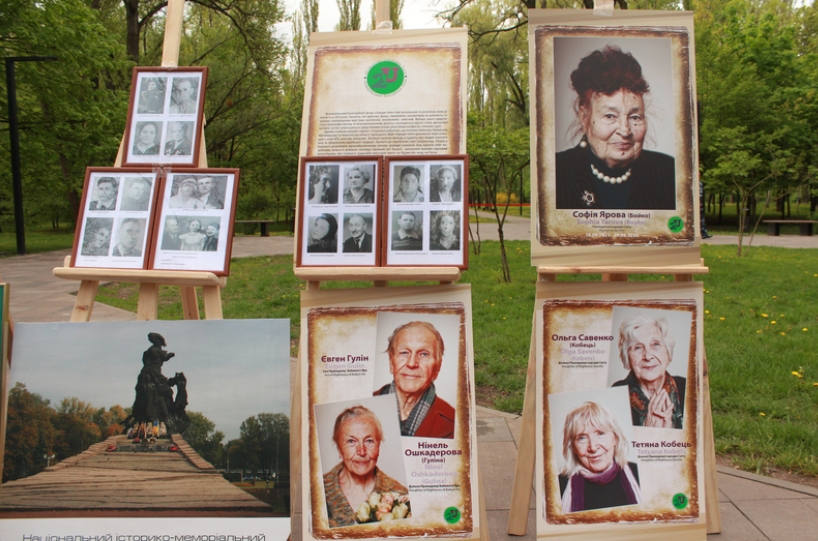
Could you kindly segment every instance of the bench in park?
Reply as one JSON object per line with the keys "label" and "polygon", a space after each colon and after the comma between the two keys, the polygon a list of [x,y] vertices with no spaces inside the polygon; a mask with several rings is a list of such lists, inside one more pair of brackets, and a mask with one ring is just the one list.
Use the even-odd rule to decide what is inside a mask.
{"label": "bench in park", "polygon": [[812,236],[812,225],[818,223],[818,220],[763,220],[767,225],[767,236],[780,236],[780,227],[782,224],[786,225],[795,224],[799,225],[799,236]]}
{"label": "bench in park", "polygon": [[277,223],[277,220],[236,220],[235,223],[238,224],[260,224],[262,237],[269,237],[269,224]]}

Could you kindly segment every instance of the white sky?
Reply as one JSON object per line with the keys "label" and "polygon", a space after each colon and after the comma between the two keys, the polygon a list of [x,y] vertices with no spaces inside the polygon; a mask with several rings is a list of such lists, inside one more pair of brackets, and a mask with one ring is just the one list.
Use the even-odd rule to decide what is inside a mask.
{"label": "white sky", "polygon": [[[404,20],[404,29],[442,28],[443,24],[435,19],[435,14],[450,4],[450,0],[405,0],[404,7],[401,18]],[[336,0],[320,0],[319,15],[319,31],[333,31],[340,18]],[[362,29],[366,29],[371,16],[371,10],[372,0],[361,0]],[[292,34],[291,23],[281,23],[278,27],[279,32],[288,36],[282,37],[288,43]],[[294,13],[300,7],[300,0],[285,0],[286,9],[288,14]]]}

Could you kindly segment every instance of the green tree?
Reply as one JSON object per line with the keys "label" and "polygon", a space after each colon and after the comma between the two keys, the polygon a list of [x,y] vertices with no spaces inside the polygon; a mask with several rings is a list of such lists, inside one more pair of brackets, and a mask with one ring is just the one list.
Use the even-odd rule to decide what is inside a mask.
{"label": "green tree", "polygon": [[9,392],[7,416],[5,450],[3,461],[2,478],[3,482],[29,476],[45,469],[46,461],[42,456],[52,452],[56,434],[50,420],[55,413],[48,401],[37,394],[30,393],[24,384],[18,382]]}
{"label": "green tree", "polygon": [[215,424],[200,412],[187,412],[189,423],[182,435],[185,440],[203,459],[207,461],[215,467],[220,467],[223,463],[223,456],[224,450],[222,444],[225,435],[220,431],[215,430]]}
{"label": "green tree", "polygon": [[360,8],[361,0],[336,0],[337,5],[340,13],[340,18],[339,22],[336,26],[336,31],[359,31],[361,27],[361,17]]}

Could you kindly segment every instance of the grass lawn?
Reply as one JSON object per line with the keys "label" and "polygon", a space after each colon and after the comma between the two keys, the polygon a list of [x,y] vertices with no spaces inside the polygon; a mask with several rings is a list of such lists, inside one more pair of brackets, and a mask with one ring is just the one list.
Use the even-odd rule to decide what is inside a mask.
{"label": "grass lawn", "polygon": [[[31,254],[64,249],[68,249],[73,246],[74,232],[74,228],[68,229],[62,228],[58,230],[52,229],[50,225],[46,226],[27,225],[25,231],[25,237],[26,253]],[[17,255],[17,247],[16,234],[11,226],[0,233],[0,253],[4,252],[9,256]]]}
{"label": "grass lawn", "polygon": [[[815,347],[818,328],[815,294],[818,289],[818,250],[753,247],[748,258],[736,258],[734,246],[704,246],[701,252],[712,274],[701,277],[705,290],[705,341],[709,366],[717,452],[747,470],[763,472],[765,465],[773,465],[799,474],[818,475],[818,352]],[[517,413],[522,409],[536,275],[530,264],[529,243],[524,241],[507,242],[514,283],[502,284],[498,242],[484,242],[481,256],[470,255],[470,270],[463,274],[462,282],[472,283],[477,394],[478,403]],[[299,337],[299,291],[305,286],[293,276],[291,256],[234,259],[223,299],[225,318],[290,318],[292,340]],[[134,286],[117,284],[100,289],[97,301],[136,311],[137,290]],[[162,287],[160,294],[160,319],[179,319],[182,313],[177,290]],[[560,281],[599,280],[597,275],[560,275]],[[632,279],[672,281],[672,276],[642,275]],[[369,284],[334,282],[327,287],[363,287]]]}

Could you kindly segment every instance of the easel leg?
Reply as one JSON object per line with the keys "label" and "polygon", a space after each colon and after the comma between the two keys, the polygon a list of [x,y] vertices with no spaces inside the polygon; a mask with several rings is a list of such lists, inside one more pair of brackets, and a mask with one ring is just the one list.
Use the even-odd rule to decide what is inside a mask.
{"label": "easel leg", "polygon": [[186,320],[199,320],[200,318],[198,306],[198,302],[195,288],[187,286],[180,286],[181,294],[181,300],[183,312],[183,318]]}
{"label": "easel leg", "polygon": [[703,439],[705,473],[705,494],[707,529],[708,534],[721,533],[721,521],[718,492],[715,448],[709,382],[709,373],[705,354],[703,360],[702,400],[703,408],[702,414],[703,424]]}
{"label": "easel leg", "polygon": [[146,321],[158,319],[158,293],[159,285],[155,283],[141,283],[137,311],[137,321]]}
{"label": "easel leg", "polygon": [[70,320],[72,322],[88,322],[91,316],[99,283],[98,281],[89,281],[83,280],[80,286]]}
{"label": "easel leg", "polygon": [[521,432],[509,513],[508,535],[525,536],[529,510],[530,498],[535,470],[536,416],[536,363],[535,340],[535,321],[532,319],[532,332],[522,418]]}
{"label": "easel leg", "polygon": [[217,286],[203,286],[203,292],[205,316],[208,320],[223,319],[223,316],[221,300],[221,288]]}

